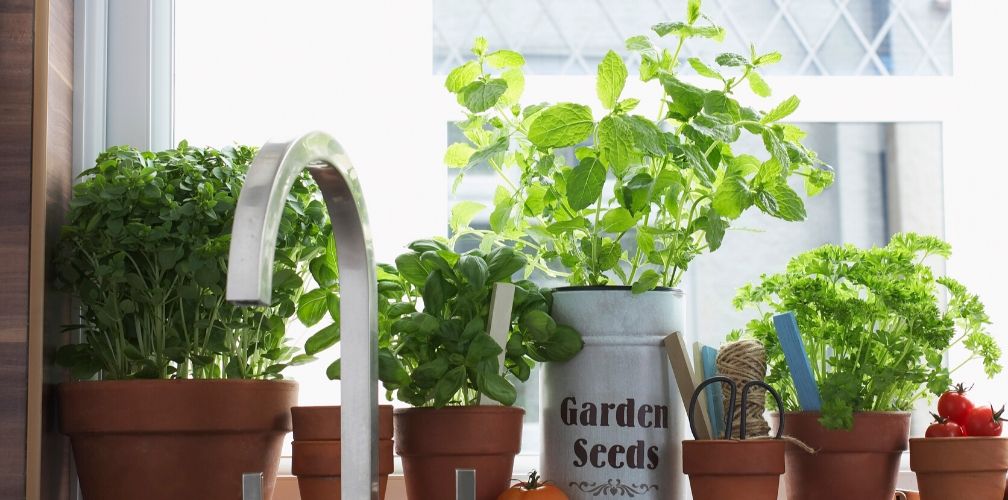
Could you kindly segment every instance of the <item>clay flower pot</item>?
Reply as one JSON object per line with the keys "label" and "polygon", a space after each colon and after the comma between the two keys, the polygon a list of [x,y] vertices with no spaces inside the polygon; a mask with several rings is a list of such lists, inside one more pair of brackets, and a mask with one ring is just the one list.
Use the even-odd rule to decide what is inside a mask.
{"label": "clay flower pot", "polygon": [[961,437],[957,438],[916,438],[910,440],[910,467],[916,474],[921,500],[938,500],[956,498],[966,498],[978,500],[999,500],[1004,497],[1008,470],[1008,438],[998,437]]}
{"label": "clay flower pot", "polygon": [[[301,500],[341,500],[341,406],[292,407],[294,438],[293,444],[292,473],[297,477]],[[394,463],[392,438],[393,434],[392,405],[380,405],[379,410],[379,486],[380,498],[384,498],[389,474],[393,473]]]}
{"label": "clay flower pot", "polygon": [[395,409],[395,449],[402,459],[408,499],[437,500],[455,498],[455,469],[476,469],[476,500],[494,500],[510,486],[514,457],[520,451],[523,409],[498,406],[475,406],[476,407],[417,408]]}
{"label": "clay flower pot", "polygon": [[777,500],[780,476],[785,470],[785,441],[775,439],[741,440],[688,440],[682,442],[683,473],[688,474],[693,500]]}
{"label": "clay flower pot", "polygon": [[290,408],[297,402],[297,384],[290,381],[221,380],[131,380],[79,382],[59,385],[61,431],[70,437],[83,496],[89,500],[134,499],[157,500],[176,500],[181,498],[236,499],[242,496],[242,474],[261,471],[264,475],[264,499],[271,499],[284,436],[291,430]]}
{"label": "clay flower pot", "polygon": [[[854,414],[854,427],[850,430],[828,430],[819,425],[819,412],[788,412],[786,416],[785,434],[799,439],[818,451],[812,455],[791,444],[787,445],[785,482],[789,500],[800,500],[826,498],[869,500],[889,500],[894,498],[901,454],[908,448],[910,414],[906,412],[859,412]],[[777,421],[776,414],[771,414],[771,426],[776,429]]]}

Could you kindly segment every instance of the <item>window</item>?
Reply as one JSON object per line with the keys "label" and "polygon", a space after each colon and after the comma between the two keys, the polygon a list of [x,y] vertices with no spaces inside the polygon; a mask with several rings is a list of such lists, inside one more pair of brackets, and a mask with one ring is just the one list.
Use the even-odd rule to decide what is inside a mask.
{"label": "window", "polygon": [[[445,232],[450,193],[441,157],[458,116],[453,98],[441,89],[444,74],[463,59],[475,34],[487,35],[493,45],[521,49],[530,59],[525,101],[594,101],[594,67],[604,52],[658,20],[679,18],[684,0],[461,0],[344,2],[310,1],[174,0],[174,14],[159,9],[148,12],[155,20],[174,15],[174,61],[151,60],[157,72],[121,71],[117,78],[170,78],[174,94],[172,139],[221,146],[235,142],[255,144],[317,128],[333,132],[354,159],[367,197],[378,260],[389,261],[412,239]],[[1008,175],[997,152],[1005,130],[1000,118],[1008,113],[990,82],[998,81],[991,55],[991,37],[1008,7],[992,3],[939,0],[706,0],[707,11],[732,34],[723,47],[710,46],[711,51],[733,50],[752,40],[759,46],[781,49],[786,59],[767,77],[777,96],[800,94],[804,104],[792,118],[810,129],[815,147],[838,169],[838,184],[811,204],[808,223],[778,225],[758,216],[741,224],[766,230],[768,234],[732,233],[717,254],[696,260],[684,285],[690,298],[690,333],[713,344],[741,321],[728,302],[738,285],[780,267],[790,254],[829,241],[849,241],[864,245],[883,242],[893,232],[912,229],[943,235],[955,248],[946,269],[982,296],[994,323],[994,333],[1008,345],[1008,296],[999,267],[1008,239],[998,215]],[[338,384],[323,380],[325,361],[290,372],[301,384],[301,404],[339,404]],[[530,403],[524,453],[534,462],[537,383],[524,384],[520,398]],[[461,197],[488,197],[490,183],[470,179]],[[993,389],[1007,379],[1003,377],[977,391],[976,398],[998,400]],[[109,66],[131,67],[130,55],[109,51]],[[113,121],[117,102],[128,97],[110,91],[107,105]],[[107,143],[129,142],[116,135],[120,128],[109,125]],[[966,380],[983,380],[979,368],[960,374]],[[137,19],[109,16],[109,24],[139,23]],[[960,351],[951,353],[951,363],[963,359]]]}

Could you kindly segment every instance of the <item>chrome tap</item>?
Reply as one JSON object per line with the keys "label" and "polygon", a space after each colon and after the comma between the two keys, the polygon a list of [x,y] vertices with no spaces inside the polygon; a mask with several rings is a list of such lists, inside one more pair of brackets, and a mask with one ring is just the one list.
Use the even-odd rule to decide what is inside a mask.
{"label": "chrome tap", "polygon": [[252,162],[237,202],[232,232],[226,296],[228,301],[245,305],[270,305],[274,257],[278,228],[289,191],[296,178],[306,167],[319,186],[330,216],[337,251],[342,311],[340,317],[342,370],[341,391],[342,417],[341,428],[342,498],[348,500],[378,499],[377,420],[377,300],[376,279],[370,231],[360,186],[350,160],[337,141],[325,133],[313,132],[289,142],[269,142],[263,146]]}

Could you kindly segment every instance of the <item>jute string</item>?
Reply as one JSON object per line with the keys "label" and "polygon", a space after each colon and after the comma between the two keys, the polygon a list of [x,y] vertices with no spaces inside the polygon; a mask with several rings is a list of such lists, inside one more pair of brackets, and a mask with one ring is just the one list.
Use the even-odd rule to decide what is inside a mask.
{"label": "jute string", "polygon": [[[764,381],[767,368],[766,353],[762,344],[755,340],[741,340],[724,345],[719,351],[715,362],[718,373],[732,380],[737,388],[732,439],[740,439],[742,414],[746,417],[746,439],[768,439],[770,432],[770,426],[764,417],[767,392],[763,387],[755,386],[751,388],[746,401],[742,400],[742,388],[748,381]],[[816,453],[813,449],[800,440],[783,434],[783,439],[810,453]],[[724,390],[723,399],[724,415],[728,415],[729,392]]]}

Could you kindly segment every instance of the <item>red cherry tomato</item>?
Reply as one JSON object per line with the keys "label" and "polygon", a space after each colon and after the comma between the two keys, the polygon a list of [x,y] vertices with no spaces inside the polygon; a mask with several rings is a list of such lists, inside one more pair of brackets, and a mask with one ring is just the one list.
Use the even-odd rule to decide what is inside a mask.
{"label": "red cherry tomato", "polygon": [[971,410],[964,428],[967,435],[972,436],[1000,436],[1002,433],[1002,415],[1005,410],[1004,405],[999,411],[995,412],[992,405],[987,407],[977,407]]}
{"label": "red cherry tomato", "polygon": [[931,413],[935,420],[927,429],[925,433],[925,438],[950,437],[961,437],[965,436],[962,427],[958,424],[947,419],[947,418]]}
{"label": "red cherry tomato", "polygon": [[958,424],[965,425],[968,416],[970,412],[974,407],[973,403],[965,396],[967,389],[961,384],[957,384],[956,386],[942,394],[938,401],[937,405],[938,415]]}

